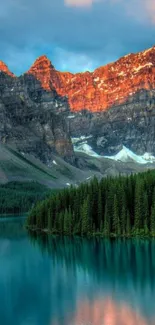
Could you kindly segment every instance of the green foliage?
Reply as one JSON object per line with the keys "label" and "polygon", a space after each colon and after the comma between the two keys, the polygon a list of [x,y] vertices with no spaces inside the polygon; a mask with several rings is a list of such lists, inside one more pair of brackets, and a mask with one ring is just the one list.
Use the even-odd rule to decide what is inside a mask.
{"label": "green foliage", "polygon": [[42,229],[48,228],[49,231],[67,235],[77,234],[79,235],[86,236],[99,234],[101,236],[127,236],[155,236],[155,171],[150,171],[125,177],[121,176],[114,178],[110,177],[102,179],[99,183],[95,177],[89,184],[82,184],[77,188],[72,187],[68,189],[64,189],[40,203],[37,204],[32,210],[28,218],[28,224],[30,227]]}
{"label": "green foliage", "polygon": [[90,232],[90,220],[89,216],[90,218],[89,213],[89,196],[88,198],[84,200],[81,210],[81,221],[82,219],[81,226],[81,235],[88,235]]}
{"label": "green foliage", "polygon": [[[8,214],[20,214],[28,212],[33,207],[35,203],[43,199],[51,194],[51,192],[47,187],[36,182],[11,182],[6,184],[0,185],[0,213],[1,215]],[[36,218],[34,213],[34,218],[33,220],[29,218],[28,221],[32,224],[36,223]],[[41,210],[43,209],[42,205],[41,208],[37,207],[36,212],[37,213]]]}

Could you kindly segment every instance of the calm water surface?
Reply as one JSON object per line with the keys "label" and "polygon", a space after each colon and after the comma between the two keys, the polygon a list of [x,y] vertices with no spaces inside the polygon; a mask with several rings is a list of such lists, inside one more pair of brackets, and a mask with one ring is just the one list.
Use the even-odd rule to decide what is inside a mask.
{"label": "calm water surface", "polygon": [[74,239],[54,237],[36,236],[30,237],[23,229],[23,219],[18,218],[8,221],[2,220],[0,223],[0,325],[155,325],[155,241],[130,240],[126,241],[120,240],[115,241],[103,240],[98,240]]}

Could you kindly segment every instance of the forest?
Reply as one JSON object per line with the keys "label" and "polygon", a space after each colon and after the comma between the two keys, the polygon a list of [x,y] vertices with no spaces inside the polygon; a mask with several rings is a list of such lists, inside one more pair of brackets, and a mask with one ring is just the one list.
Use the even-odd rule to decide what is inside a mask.
{"label": "forest", "polygon": [[27,227],[32,230],[43,230],[52,233],[58,234],[87,236],[96,235],[108,237],[155,236],[155,171],[146,171],[148,172],[128,176],[108,177],[98,181],[96,177],[89,183],[84,183],[77,187],[72,187],[62,190],[54,195],[36,204],[31,211],[27,219]]}
{"label": "forest", "polygon": [[0,185],[0,213],[1,215],[8,214],[22,214],[29,211],[37,201],[42,200],[50,194],[51,194],[51,192],[47,187],[36,182],[8,182],[10,183]]}

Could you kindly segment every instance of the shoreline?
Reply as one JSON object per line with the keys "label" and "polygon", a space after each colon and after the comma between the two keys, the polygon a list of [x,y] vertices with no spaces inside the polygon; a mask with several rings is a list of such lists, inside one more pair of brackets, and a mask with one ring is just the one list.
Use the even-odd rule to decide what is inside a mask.
{"label": "shoreline", "polygon": [[26,212],[22,214],[21,213],[19,214],[10,214],[12,213],[6,214],[0,214],[0,219],[3,218],[7,218],[11,217],[9,218],[14,217],[26,217],[27,216],[29,212]]}
{"label": "shoreline", "polygon": [[94,238],[111,239],[147,239],[155,239],[155,235],[148,234],[146,235],[122,235],[118,236],[114,234],[111,234],[108,236],[101,233],[94,233],[89,235],[71,234],[60,233],[56,231],[50,231],[47,229],[42,229],[34,227],[31,227],[27,225],[25,225],[25,228],[30,231],[38,233],[43,233],[49,235],[53,235],[62,237],[73,237],[88,238]]}

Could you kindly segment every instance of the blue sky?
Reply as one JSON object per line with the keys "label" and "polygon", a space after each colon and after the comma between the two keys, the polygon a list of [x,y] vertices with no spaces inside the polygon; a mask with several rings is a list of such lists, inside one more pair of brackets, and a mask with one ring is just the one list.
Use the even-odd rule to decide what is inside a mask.
{"label": "blue sky", "polygon": [[25,71],[30,67],[37,57],[44,54],[47,55],[57,69],[64,71],[78,72],[79,71],[92,70],[99,66],[115,60],[121,56],[132,52],[136,52],[155,45],[155,0],[6,0],[1,2],[0,15],[0,60],[3,60],[15,74],[19,75]]}

